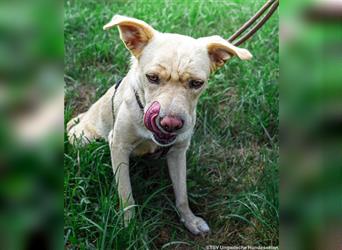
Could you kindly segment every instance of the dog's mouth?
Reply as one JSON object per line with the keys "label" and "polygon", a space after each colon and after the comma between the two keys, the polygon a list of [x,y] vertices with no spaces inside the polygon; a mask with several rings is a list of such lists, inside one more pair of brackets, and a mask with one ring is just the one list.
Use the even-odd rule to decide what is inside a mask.
{"label": "dog's mouth", "polygon": [[151,105],[145,113],[144,116],[144,123],[147,129],[151,131],[153,134],[153,138],[152,138],[155,142],[161,146],[168,146],[172,144],[175,140],[177,136],[176,134],[165,132],[167,131],[162,131],[162,130],[158,124],[159,122],[159,118],[160,106],[159,102],[155,101]]}

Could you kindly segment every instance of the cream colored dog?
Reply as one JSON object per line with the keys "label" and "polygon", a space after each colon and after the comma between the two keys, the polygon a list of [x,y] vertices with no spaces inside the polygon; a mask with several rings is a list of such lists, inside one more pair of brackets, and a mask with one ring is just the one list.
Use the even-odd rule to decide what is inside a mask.
{"label": "cream colored dog", "polygon": [[67,126],[69,139],[72,144],[79,140],[83,144],[98,138],[108,139],[111,152],[111,158],[119,193],[123,206],[127,208],[125,214],[126,224],[133,215],[132,209],[126,207],[134,204],[129,173],[129,158],[130,154],[143,155],[165,149],[169,172],[175,193],[176,205],[182,221],[193,234],[204,234],[210,230],[206,222],[201,218],[194,215],[189,206],[187,194],[186,179],[186,152],[189,146],[196,120],[196,106],[200,95],[206,87],[209,74],[217,68],[223,65],[225,61],[235,55],[244,60],[252,57],[249,51],[234,46],[219,36],[213,36],[196,39],[188,36],[159,32],[143,21],[128,17],[115,15],[109,23],[104,26],[105,30],[118,26],[121,38],[125,45],[132,55],[131,68],[119,87],[113,86],[86,112],[72,119]]}

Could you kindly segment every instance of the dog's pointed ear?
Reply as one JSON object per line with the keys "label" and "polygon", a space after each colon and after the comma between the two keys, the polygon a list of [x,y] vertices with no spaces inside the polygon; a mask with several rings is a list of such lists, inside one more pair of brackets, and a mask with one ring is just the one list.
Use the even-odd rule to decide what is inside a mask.
{"label": "dog's pointed ear", "polygon": [[120,38],[121,38],[125,45],[136,58],[139,58],[140,55],[144,47],[145,47],[155,34],[157,32],[152,27],[143,21],[137,19],[119,15],[114,15],[110,22],[103,26],[103,30],[107,30],[115,26],[118,26],[120,34]]}
{"label": "dog's pointed ear", "polygon": [[246,49],[240,48],[235,46],[219,36],[212,36],[208,37],[205,37],[197,39],[200,41],[206,46],[211,63],[211,71],[213,71],[218,68],[224,65],[225,62],[233,56],[237,56],[241,59],[244,60],[248,60],[252,58],[252,54]]}

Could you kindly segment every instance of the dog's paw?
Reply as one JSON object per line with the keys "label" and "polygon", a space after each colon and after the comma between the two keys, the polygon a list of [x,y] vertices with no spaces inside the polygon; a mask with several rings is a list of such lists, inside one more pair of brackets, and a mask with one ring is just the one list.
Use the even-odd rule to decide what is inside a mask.
{"label": "dog's paw", "polygon": [[210,229],[208,225],[205,221],[205,220],[199,217],[194,216],[192,219],[184,220],[183,218],[182,221],[187,229],[192,233],[195,235],[204,235],[209,233],[210,231]]}

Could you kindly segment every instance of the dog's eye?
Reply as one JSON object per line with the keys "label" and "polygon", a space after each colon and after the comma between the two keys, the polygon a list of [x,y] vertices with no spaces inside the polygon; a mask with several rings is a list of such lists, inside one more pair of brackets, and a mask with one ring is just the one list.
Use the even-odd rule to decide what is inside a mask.
{"label": "dog's eye", "polygon": [[189,82],[189,86],[190,88],[197,89],[201,87],[204,83],[204,81],[200,80],[190,80]]}
{"label": "dog's eye", "polygon": [[146,74],[146,76],[150,83],[155,84],[159,84],[159,80],[160,82],[158,75],[154,74]]}

